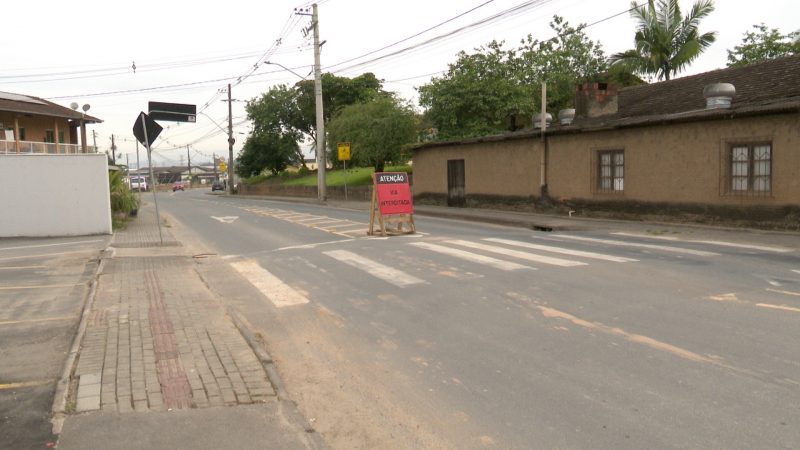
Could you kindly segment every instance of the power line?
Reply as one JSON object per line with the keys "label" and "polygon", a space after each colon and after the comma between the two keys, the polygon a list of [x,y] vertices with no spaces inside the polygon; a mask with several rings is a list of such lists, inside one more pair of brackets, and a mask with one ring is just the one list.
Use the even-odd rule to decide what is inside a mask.
{"label": "power line", "polygon": [[[576,27],[574,31],[565,34],[565,36],[571,34],[576,33],[587,28],[591,27],[615,18],[627,13],[629,13],[634,9],[641,6],[645,5],[647,3],[640,3],[642,4],[637,4],[626,10],[621,11],[612,15],[605,17],[594,22],[581,26]],[[420,78],[431,76],[441,73],[443,71],[438,71],[430,73],[421,75],[413,76],[401,79],[393,80],[386,80],[385,83],[398,83],[415,79]]]}
{"label": "power line", "polygon": [[489,0],[460,14],[408,37],[370,52],[361,55],[335,64],[327,67],[328,69],[351,62],[376,53],[412,39],[446,24],[464,16],[496,0]]}
{"label": "power line", "polygon": [[[0,82],[7,84],[48,82],[80,79],[101,78],[112,76],[127,75],[131,74],[131,66],[115,66],[97,69],[39,73],[30,73],[18,75],[0,75]],[[138,64],[136,69],[137,73],[183,68],[234,61],[253,57],[259,54],[253,52],[238,55],[201,59],[196,59],[149,64]]]}
{"label": "power line", "polygon": [[[553,0],[529,0],[527,1],[478,21],[434,37],[427,40],[366,61],[364,61],[339,69],[338,72],[346,71],[365,66],[386,59],[396,57],[417,49],[440,42],[444,40],[455,36],[467,31],[499,21],[510,16],[532,8],[538,7]],[[340,65],[335,63],[334,65],[326,67],[326,69]],[[367,54],[352,59],[359,59],[369,54]]]}

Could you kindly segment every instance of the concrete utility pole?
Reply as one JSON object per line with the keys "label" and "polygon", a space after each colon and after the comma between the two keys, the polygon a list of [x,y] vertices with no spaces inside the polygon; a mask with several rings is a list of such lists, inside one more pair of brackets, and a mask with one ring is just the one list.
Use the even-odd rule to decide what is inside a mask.
{"label": "concrete utility pole", "polygon": [[189,187],[191,188],[192,177],[191,168],[191,161],[190,156],[189,145],[187,145],[187,159],[188,163],[187,165],[189,176]]}
{"label": "concrete utility pole", "polygon": [[115,152],[116,148],[114,136],[112,133],[111,138],[111,143],[112,157],[112,161],[115,166],[116,164],[116,157]]}
{"label": "concrete utility pole", "polygon": [[542,147],[540,169],[540,195],[544,198],[547,194],[547,173],[546,169],[547,161],[547,144],[545,135],[546,131],[546,99],[547,93],[546,82],[542,82],[541,107],[540,126]]}
{"label": "concrete utility pole", "polygon": [[322,86],[321,72],[320,53],[319,24],[318,8],[316,2],[312,6],[312,22],[314,37],[314,55],[315,59],[314,72],[315,76],[316,122],[316,151],[318,170],[318,200],[322,202],[326,201],[326,153]]}
{"label": "concrete utility pole", "polygon": [[235,141],[233,137],[232,120],[232,99],[231,84],[228,84],[228,117],[228,133],[229,155],[227,168],[228,178],[228,190],[229,194],[234,194],[233,177],[233,148]]}
{"label": "concrete utility pole", "polygon": [[213,153],[212,156],[212,162],[214,174],[214,180],[219,180],[217,172],[217,158],[215,153]]}

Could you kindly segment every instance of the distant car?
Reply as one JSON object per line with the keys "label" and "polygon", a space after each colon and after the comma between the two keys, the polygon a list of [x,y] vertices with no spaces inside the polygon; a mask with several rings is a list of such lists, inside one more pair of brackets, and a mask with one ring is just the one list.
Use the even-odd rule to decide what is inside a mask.
{"label": "distant car", "polygon": [[183,182],[179,181],[175,182],[174,182],[172,186],[172,191],[174,192],[178,190],[183,191],[185,190],[185,186]]}
{"label": "distant car", "polygon": [[217,190],[224,191],[224,186],[222,182],[218,180],[215,180],[212,184],[212,192]]}
{"label": "distant car", "polygon": [[130,186],[131,190],[136,191],[148,191],[147,180],[143,177],[130,177]]}

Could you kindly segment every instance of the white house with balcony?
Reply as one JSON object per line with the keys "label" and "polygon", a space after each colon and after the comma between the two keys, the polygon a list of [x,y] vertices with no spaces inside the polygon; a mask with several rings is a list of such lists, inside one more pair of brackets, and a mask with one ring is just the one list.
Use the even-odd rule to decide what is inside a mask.
{"label": "white house with balcony", "polygon": [[61,236],[107,234],[112,233],[107,156],[86,144],[86,125],[103,122],[79,109],[67,108],[43,99],[26,95],[0,92],[0,211],[4,211],[0,224],[0,237],[31,236]]}
{"label": "white house with balcony", "polygon": [[64,107],[43,99],[31,96],[4,92],[0,92],[0,153],[41,153],[54,154],[95,153],[95,149],[86,145],[86,124],[102,123],[101,120],[86,114],[83,110]]}

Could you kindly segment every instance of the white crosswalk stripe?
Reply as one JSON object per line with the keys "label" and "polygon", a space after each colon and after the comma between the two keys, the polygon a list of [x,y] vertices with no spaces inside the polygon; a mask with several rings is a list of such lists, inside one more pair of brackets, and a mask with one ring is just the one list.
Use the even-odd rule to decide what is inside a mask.
{"label": "white crosswalk stripe", "polygon": [[446,243],[492,252],[516,258],[540,263],[565,267],[583,266],[588,264],[583,262],[551,257],[537,254],[513,250],[502,247],[493,246],[479,243],[461,240],[451,240]]}
{"label": "white crosswalk stripe", "polygon": [[696,256],[719,256],[718,253],[669,246],[622,241],[585,237],[583,236],[567,235],[560,234],[552,236],[557,238],[575,240],[579,241],[597,243],[606,245],[635,247],[677,253],[689,254]]}
{"label": "white crosswalk stripe", "polygon": [[574,250],[551,246],[536,244],[520,241],[511,240],[496,238],[487,238],[483,241],[486,241],[532,249],[587,258],[592,259],[596,259],[622,263],[629,262],[636,262],[636,259],[616,256],[584,251]]}
{"label": "white crosswalk stripe", "polygon": [[354,253],[344,250],[335,250],[322,253],[351,266],[361,270],[375,277],[401,288],[411,285],[420,284],[426,284],[427,282],[392,267],[387,266]]}
{"label": "white crosswalk stripe", "polygon": [[508,271],[524,269],[535,270],[537,269],[512,262],[474,253],[435,244],[423,242],[415,242],[409,244],[414,246],[473,262],[490,266],[502,270]]}
{"label": "white crosswalk stripe", "polygon": [[277,307],[283,307],[304,304],[310,302],[307,298],[286,284],[271,273],[259,265],[258,261],[252,260],[245,260],[231,263],[231,266],[235,269],[242,275]]}
{"label": "white crosswalk stripe", "polygon": [[795,249],[790,248],[737,243],[723,241],[711,240],[682,239],[674,236],[660,236],[621,232],[615,232],[610,234],[621,236],[626,236],[647,239],[668,240],[666,241],[693,243],[721,246],[727,247],[747,249],[771,252],[780,253],[785,253],[793,251]]}

